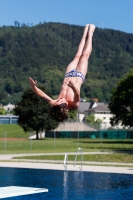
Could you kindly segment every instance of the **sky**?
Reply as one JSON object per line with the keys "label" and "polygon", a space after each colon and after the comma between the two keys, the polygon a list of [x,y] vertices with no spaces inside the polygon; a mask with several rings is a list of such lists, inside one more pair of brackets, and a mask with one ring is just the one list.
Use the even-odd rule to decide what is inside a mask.
{"label": "sky", "polygon": [[17,21],[21,24],[24,23],[28,25],[34,25],[45,22],[54,22],[67,23],[65,24],[84,26],[84,25],[92,23],[96,25],[96,27],[110,29],[119,30],[128,33],[133,33],[133,0],[0,0],[0,27],[5,26],[13,26],[15,21]]}

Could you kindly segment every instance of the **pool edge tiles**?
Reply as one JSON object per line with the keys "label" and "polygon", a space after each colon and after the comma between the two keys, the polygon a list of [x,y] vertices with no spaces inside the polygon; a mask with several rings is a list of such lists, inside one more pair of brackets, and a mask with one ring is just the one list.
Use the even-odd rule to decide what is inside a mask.
{"label": "pool edge tiles", "polygon": [[39,193],[46,192],[48,192],[48,189],[44,188],[38,188],[28,187],[12,186],[9,186],[5,187],[0,187],[0,199],[5,198],[18,196],[27,195]]}

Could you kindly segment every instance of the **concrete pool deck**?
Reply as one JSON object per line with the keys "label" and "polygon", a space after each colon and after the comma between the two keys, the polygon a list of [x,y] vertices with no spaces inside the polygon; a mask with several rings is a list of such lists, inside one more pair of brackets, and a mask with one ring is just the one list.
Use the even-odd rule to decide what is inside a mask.
{"label": "concrete pool deck", "polygon": [[[45,163],[41,163],[25,162],[0,162],[0,167],[4,167],[21,168],[25,168],[40,169],[44,169],[61,170],[65,170],[63,164],[57,164]],[[93,172],[111,173],[130,174],[133,174],[133,166],[132,168],[124,167],[118,167],[102,166],[92,166],[94,165],[89,166],[83,165],[82,167],[82,171]],[[80,171],[80,169],[78,168],[76,168],[72,165],[68,165],[67,170],[74,171]]]}
{"label": "concrete pool deck", "polygon": [[[33,155],[47,155],[41,153],[39,154],[1,154],[0,157],[0,167],[4,167],[23,168],[42,169],[62,170],[65,170],[64,165],[64,161],[45,160],[46,161],[40,160],[26,160],[22,159],[22,160],[13,159],[13,157],[17,157]],[[88,162],[84,161],[83,160],[82,171],[93,172],[112,173],[131,174],[133,174],[133,163],[119,163],[95,162]],[[68,162],[67,169],[67,170],[74,171],[80,171],[79,167],[77,166],[80,166],[80,163],[77,163],[76,168],[73,165],[74,162]],[[110,166],[101,166],[103,165],[112,165]],[[93,154],[94,152],[88,152],[91,154]],[[63,154],[64,156],[64,153],[57,153],[59,154]],[[118,167],[115,166],[116,164]],[[97,153],[99,152],[95,152],[95,153]],[[73,154],[72,152],[71,154]],[[50,154],[46,154],[48,155]],[[114,166],[112,166],[113,164]],[[100,154],[100,151],[99,153]]]}

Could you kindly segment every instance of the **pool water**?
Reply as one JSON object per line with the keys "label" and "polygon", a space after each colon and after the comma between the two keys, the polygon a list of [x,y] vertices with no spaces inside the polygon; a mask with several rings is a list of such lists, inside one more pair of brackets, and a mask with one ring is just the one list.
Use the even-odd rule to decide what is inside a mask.
{"label": "pool water", "polygon": [[41,193],[21,196],[15,197],[5,198],[11,200],[42,200],[44,199],[49,200],[80,200],[133,200],[133,175],[106,173],[85,172],[53,170],[32,169],[14,168],[6,168],[0,167],[0,187],[9,186],[35,187],[38,188],[47,188],[48,192]]}

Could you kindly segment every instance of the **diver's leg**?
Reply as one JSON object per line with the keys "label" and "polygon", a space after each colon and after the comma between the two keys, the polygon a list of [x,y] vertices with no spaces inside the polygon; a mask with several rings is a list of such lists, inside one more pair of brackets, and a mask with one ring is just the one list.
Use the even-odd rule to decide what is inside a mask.
{"label": "diver's leg", "polygon": [[76,69],[81,56],[83,51],[86,40],[86,37],[88,32],[89,24],[87,24],[84,29],[84,32],[82,38],[78,47],[78,50],[72,62],[67,66],[66,73],[72,71],[70,70]]}
{"label": "diver's leg", "polygon": [[83,53],[82,51],[82,56],[80,58],[78,65],[76,69],[84,74],[84,76],[86,75],[88,67],[88,60],[90,55],[92,51],[92,39],[95,28],[95,25],[91,24],[89,26],[87,37],[86,42],[84,46]]}

